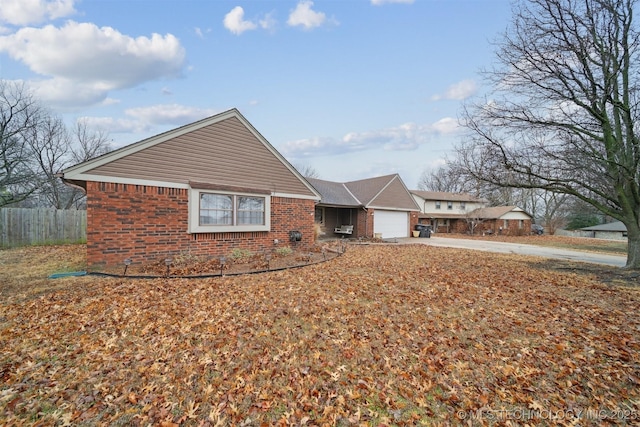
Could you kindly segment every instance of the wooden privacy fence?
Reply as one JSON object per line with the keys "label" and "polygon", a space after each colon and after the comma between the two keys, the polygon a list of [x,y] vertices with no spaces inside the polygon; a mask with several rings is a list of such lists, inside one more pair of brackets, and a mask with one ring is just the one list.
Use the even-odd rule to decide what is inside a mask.
{"label": "wooden privacy fence", "polygon": [[86,242],[86,210],[72,210],[12,208],[1,208],[0,213],[0,247],[10,247],[19,246]]}

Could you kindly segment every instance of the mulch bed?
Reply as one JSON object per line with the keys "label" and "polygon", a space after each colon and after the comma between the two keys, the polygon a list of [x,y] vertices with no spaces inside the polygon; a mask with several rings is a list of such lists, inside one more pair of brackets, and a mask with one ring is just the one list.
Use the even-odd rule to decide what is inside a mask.
{"label": "mulch bed", "polygon": [[91,272],[90,274],[141,278],[174,277],[203,277],[248,274],[272,271],[306,266],[319,263],[333,259],[345,252],[347,247],[347,242],[343,240],[321,241],[309,251],[301,251],[289,248],[273,251],[265,251],[254,253],[244,250],[237,250],[224,257],[204,256],[197,256],[187,253],[182,253],[172,258],[167,259],[163,258],[139,265],[119,266]]}

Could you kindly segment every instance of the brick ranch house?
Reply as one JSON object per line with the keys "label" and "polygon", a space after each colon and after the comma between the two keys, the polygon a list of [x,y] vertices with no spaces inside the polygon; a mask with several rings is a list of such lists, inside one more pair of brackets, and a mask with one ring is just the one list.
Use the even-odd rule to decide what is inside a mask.
{"label": "brick ranch house", "polygon": [[419,223],[431,225],[432,229],[438,233],[469,233],[473,225],[475,234],[490,233],[513,235],[521,235],[530,233],[532,221],[532,216],[517,206],[505,206],[487,207],[487,201],[465,193],[457,193],[410,190],[411,194],[420,208]]}
{"label": "brick ranch house", "polygon": [[481,233],[493,233],[516,236],[527,235],[531,233],[532,216],[522,209],[516,206],[497,206],[478,209],[470,213],[471,218],[477,218],[480,222],[476,228],[476,232]]}
{"label": "brick ranch house", "polygon": [[[394,174],[342,183],[310,178],[308,180],[322,196],[315,209],[315,222],[320,226],[323,236],[328,237],[370,238],[377,236],[384,238],[408,237],[412,229],[418,222],[419,207],[416,203],[398,174]],[[345,228],[350,231],[345,233]]]}
{"label": "brick ranch house", "polygon": [[[279,246],[295,246],[306,251],[314,244],[314,209],[320,195],[235,108],[225,112],[135,143],[64,170],[61,176],[65,183],[83,188],[87,196],[87,263],[90,268],[122,264],[127,257],[135,264],[170,257],[181,253],[215,256],[228,255],[234,247],[255,251],[273,250]],[[292,234],[302,238],[291,241]]]}

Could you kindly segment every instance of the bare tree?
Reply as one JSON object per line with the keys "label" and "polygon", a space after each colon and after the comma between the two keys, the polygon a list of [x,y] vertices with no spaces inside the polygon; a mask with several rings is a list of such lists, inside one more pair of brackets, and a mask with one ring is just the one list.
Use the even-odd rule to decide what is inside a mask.
{"label": "bare tree", "polygon": [[320,176],[319,172],[312,166],[308,164],[303,164],[299,163],[293,165],[294,167],[300,174],[306,178],[319,178]]}
{"label": "bare tree", "polygon": [[84,197],[83,191],[63,184],[56,175],[71,164],[82,162],[106,153],[110,149],[107,136],[104,132],[90,130],[85,121],[78,121],[74,130],[70,132],[62,120],[44,109],[23,84],[0,80],[0,207],[9,205],[32,206],[43,206],[65,209],[79,206]]}
{"label": "bare tree", "polygon": [[66,167],[94,158],[109,151],[109,146],[107,137],[104,133],[91,131],[87,126],[85,121],[78,121],[75,127],[71,133],[60,118],[50,114],[44,114],[38,125],[26,132],[26,142],[29,148],[29,159],[37,176],[38,188],[28,199],[31,205],[45,206],[60,209],[68,209],[81,207],[84,199],[84,192],[80,189],[66,185],[58,178],[58,174]]}
{"label": "bare tree", "polygon": [[30,159],[38,177],[38,188],[31,197],[38,197],[37,204],[63,209],[68,208],[72,205],[73,194],[56,176],[68,163],[69,159],[70,141],[64,124],[61,119],[50,115],[45,115],[39,124],[31,129],[27,134],[26,141],[29,147]]}
{"label": "bare tree", "polygon": [[72,158],[74,163],[80,163],[100,156],[107,153],[111,150],[108,134],[100,130],[90,129],[86,120],[81,119],[76,122],[76,126],[73,131]]}
{"label": "bare tree", "polygon": [[20,202],[30,196],[38,187],[37,175],[32,167],[29,148],[26,142],[27,134],[31,133],[38,125],[42,116],[42,109],[25,87],[21,84],[0,80],[0,207]]}
{"label": "bare tree", "polygon": [[422,173],[418,183],[418,189],[425,191],[447,192],[456,193],[469,192],[471,189],[464,175],[461,175],[455,171],[448,165],[443,165],[434,170],[429,171],[425,169]]}
{"label": "bare tree", "polygon": [[567,224],[570,211],[571,201],[575,197],[565,194],[557,193],[541,190],[536,190],[533,194],[535,206],[533,210],[528,212],[534,216],[534,219],[541,219],[549,234],[555,234],[556,230],[563,227]]}
{"label": "bare tree", "polygon": [[487,101],[465,107],[463,122],[469,131],[469,138],[458,146],[457,164],[479,180],[503,187],[536,188],[576,197],[626,225],[628,233],[628,247],[627,268],[640,269],[640,142],[638,135],[640,89],[637,78],[639,69],[639,35],[632,21],[635,0],[531,0],[514,5],[513,23],[497,45],[497,67],[484,73],[494,89]]}
{"label": "bare tree", "polygon": [[476,209],[465,214],[464,218],[466,222],[470,235],[474,235],[477,228],[483,223],[484,219],[479,216],[481,209]]}

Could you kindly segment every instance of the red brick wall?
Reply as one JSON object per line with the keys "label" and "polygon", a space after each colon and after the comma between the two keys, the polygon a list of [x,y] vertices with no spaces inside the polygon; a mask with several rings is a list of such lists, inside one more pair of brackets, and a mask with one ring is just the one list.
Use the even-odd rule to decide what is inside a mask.
{"label": "red brick wall", "polygon": [[[93,182],[87,182],[87,262],[89,267],[122,265],[125,258],[130,258],[133,263],[151,262],[187,252],[193,255],[226,256],[235,248],[247,249],[254,252],[285,246],[307,250],[314,244],[313,226],[315,201],[299,199],[271,197],[271,232],[248,232],[202,233],[188,234],[188,190],[160,187]],[[289,242],[289,234],[291,230],[301,231],[302,241],[295,243]],[[275,244],[273,239],[278,239],[279,243]]]}
{"label": "red brick wall", "polygon": [[450,219],[450,223],[449,232],[451,233],[455,233],[464,234],[468,232],[469,232],[469,226],[466,220],[464,219]]}
{"label": "red brick wall", "polygon": [[[523,221],[522,227],[520,227],[520,220],[514,219],[507,221],[507,225],[505,229],[504,219],[499,219],[497,220],[487,220],[482,222],[478,227],[478,231],[480,234],[488,231],[497,234],[515,236],[526,235],[530,234],[531,226],[531,220],[528,219]],[[501,226],[503,230],[499,230]]]}
{"label": "red brick wall", "polygon": [[418,216],[419,212],[410,212],[409,215],[410,215],[409,226],[410,226],[409,235],[411,237],[416,225],[417,225],[419,220]]}
{"label": "red brick wall", "polygon": [[354,237],[358,237],[369,238],[373,237],[373,225],[374,217],[373,219],[374,208],[370,208],[366,209],[357,209],[357,221],[356,223],[357,227],[356,232]]}

